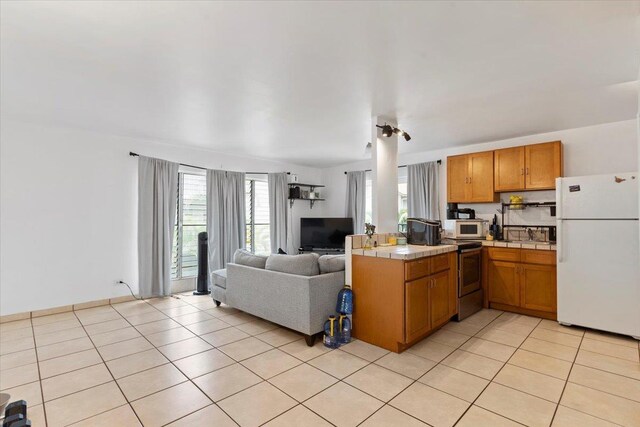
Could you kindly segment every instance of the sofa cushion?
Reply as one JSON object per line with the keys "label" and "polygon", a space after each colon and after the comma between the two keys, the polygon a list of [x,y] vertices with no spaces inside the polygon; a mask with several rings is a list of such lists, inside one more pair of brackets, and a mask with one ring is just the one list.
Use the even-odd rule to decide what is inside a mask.
{"label": "sofa cushion", "polygon": [[268,257],[266,256],[256,255],[244,249],[238,249],[234,254],[234,263],[247,266],[264,269]]}
{"label": "sofa cushion", "polygon": [[292,255],[284,255],[272,254],[267,258],[265,269],[285,273],[304,276],[315,276],[319,275],[319,270],[318,261],[319,255],[314,253],[308,253],[310,254]]}
{"label": "sofa cushion", "polygon": [[212,273],[212,281],[213,285],[226,289],[227,270],[225,269],[221,269],[213,272]]}
{"label": "sofa cushion", "polygon": [[341,271],[345,270],[345,255],[324,255],[319,257],[318,262],[320,274],[322,274]]}

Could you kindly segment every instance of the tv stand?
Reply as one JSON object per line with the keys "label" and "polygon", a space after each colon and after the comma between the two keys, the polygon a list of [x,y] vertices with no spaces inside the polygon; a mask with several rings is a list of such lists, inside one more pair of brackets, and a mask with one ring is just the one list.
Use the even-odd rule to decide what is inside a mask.
{"label": "tv stand", "polygon": [[314,253],[316,253],[320,255],[340,255],[345,254],[345,250],[343,249],[321,248],[313,248],[307,247],[305,248],[299,248],[298,251],[299,254]]}

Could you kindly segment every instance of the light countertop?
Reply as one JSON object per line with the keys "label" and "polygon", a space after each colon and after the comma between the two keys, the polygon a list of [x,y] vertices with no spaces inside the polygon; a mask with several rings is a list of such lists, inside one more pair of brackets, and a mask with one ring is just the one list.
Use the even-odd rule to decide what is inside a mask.
{"label": "light countertop", "polygon": [[546,244],[531,242],[513,242],[497,241],[493,241],[483,240],[482,243],[483,246],[496,247],[520,248],[523,249],[549,250],[556,250],[556,244]]}
{"label": "light countertop", "polygon": [[370,249],[352,249],[351,254],[354,255],[360,255],[374,257],[408,260],[436,255],[456,251],[457,247],[453,245],[425,246],[419,245],[395,245],[397,246],[377,247]]}

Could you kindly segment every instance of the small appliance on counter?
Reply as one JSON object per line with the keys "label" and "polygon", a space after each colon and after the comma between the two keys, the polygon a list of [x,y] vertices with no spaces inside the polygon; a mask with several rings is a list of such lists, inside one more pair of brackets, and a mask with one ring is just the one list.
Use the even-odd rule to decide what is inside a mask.
{"label": "small appliance on counter", "polygon": [[457,239],[482,239],[485,237],[484,224],[487,220],[477,219],[447,219],[444,223],[444,234],[446,238]]}
{"label": "small appliance on counter", "polygon": [[470,208],[459,208],[457,203],[447,203],[447,220],[456,219],[475,219],[475,210]]}
{"label": "small appliance on counter", "polygon": [[407,244],[417,245],[438,246],[441,242],[441,226],[440,221],[418,218],[407,218]]}

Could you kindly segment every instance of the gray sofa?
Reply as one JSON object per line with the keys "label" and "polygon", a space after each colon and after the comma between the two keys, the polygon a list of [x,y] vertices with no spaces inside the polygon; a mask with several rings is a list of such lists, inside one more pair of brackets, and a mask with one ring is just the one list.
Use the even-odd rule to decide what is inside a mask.
{"label": "gray sofa", "polygon": [[314,254],[292,256],[282,255],[272,255],[268,257],[258,257],[244,251],[235,253],[234,263],[228,263],[226,269],[214,272],[212,276],[212,296],[217,305],[223,303],[253,315],[304,334],[308,345],[313,345],[316,334],[323,330],[323,326],[328,316],[334,314],[338,294],[345,284],[344,258],[309,256]]}

